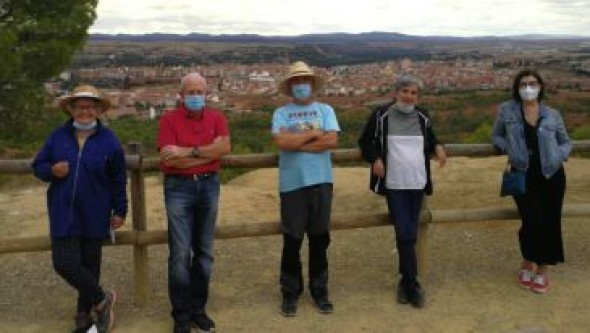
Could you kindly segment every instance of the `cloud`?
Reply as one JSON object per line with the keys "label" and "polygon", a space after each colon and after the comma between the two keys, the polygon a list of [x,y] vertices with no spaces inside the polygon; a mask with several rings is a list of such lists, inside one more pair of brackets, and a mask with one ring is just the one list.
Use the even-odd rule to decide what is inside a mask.
{"label": "cloud", "polygon": [[211,2],[188,0],[168,0],[164,6],[160,0],[100,0],[98,8],[98,18],[90,32],[117,33],[148,33],[152,32],[230,34],[295,35],[308,33],[385,31],[421,35],[454,35],[461,36],[506,35],[534,33],[553,34],[575,34],[590,35],[590,20],[584,15],[590,7],[590,0],[506,0],[484,1],[460,0],[416,0],[405,2],[396,2],[388,0],[369,0],[348,2],[329,0],[300,0],[296,1],[280,0],[218,0]]}

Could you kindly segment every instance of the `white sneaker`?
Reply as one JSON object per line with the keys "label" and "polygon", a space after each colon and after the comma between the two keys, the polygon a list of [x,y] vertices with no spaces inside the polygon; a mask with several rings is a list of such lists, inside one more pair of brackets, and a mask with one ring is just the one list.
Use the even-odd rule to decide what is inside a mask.
{"label": "white sneaker", "polygon": [[533,283],[533,278],[535,277],[535,273],[529,270],[523,269],[521,269],[518,274],[518,278],[517,281],[520,287],[524,288],[525,289],[530,289]]}
{"label": "white sneaker", "polygon": [[539,274],[535,276],[530,288],[531,291],[542,294],[546,292],[549,288],[549,282],[546,276],[541,274]]}

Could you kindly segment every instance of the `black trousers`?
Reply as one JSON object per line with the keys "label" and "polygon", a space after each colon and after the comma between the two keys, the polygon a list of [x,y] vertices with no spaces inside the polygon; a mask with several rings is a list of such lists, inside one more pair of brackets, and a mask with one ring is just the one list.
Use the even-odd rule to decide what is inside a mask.
{"label": "black trousers", "polygon": [[333,188],[331,184],[319,184],[281,194],[281,218],[283,230],[283,245],[281,261],[280,282],[282,295],[287,298],[298,298],[304,289],[302,267],[300,251],[305,233],[307,233],[309,245],[309,289],[312,297],[317,298],[328,297],[328,263],[327,252],[330,242],[329,226]]}
{"label": "black trousers", "polygon": [[105,297],[104,292],[99,283],[102,253],[102,246],[103,240],[99,239],[78,237],[53,237],[51,246],[53,266],[56,272],[70,285],[75,288],[78,292],[77,312],[89,313],[93,305],[100,303]]}
{"label": "black trousers", "polygon": [[566,185],[565,173],[563,167],[548,179],[539,177],[527,177],[527,186],[525,195],[514,197],[522,222],[521,228],[518,233],[521,252],[524,259],[539,265],[553,265],[564,261],[564,255],[561,225],[562,209]]}

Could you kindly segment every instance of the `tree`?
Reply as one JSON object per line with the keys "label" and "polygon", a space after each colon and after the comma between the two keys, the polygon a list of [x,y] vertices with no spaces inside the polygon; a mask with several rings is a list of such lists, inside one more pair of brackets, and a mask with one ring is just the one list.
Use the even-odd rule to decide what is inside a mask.
{"label": "tree", "polygon": [[0,139],[9,140],[21,140],[29,134],[37,121],[42,121],[50,115],[42,109],[47,97],[44,92],[43,83],[60,73],[69,63],[74,53],[85,44],[88,29],[96,17],[95,11],[98,0],[0,0],[0,71],[0,112],[2,116],[0,124]]}

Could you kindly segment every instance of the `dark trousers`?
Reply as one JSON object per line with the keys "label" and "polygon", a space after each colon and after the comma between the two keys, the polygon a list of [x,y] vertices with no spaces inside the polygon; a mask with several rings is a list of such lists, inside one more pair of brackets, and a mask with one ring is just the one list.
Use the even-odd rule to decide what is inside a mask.
{"label": "dark trousers", "polygon": [[100,303],[105,297],[104,291],[99,284],[103,240],[99,239],[78,237],[53,237],[51,246],[53,266],[55,270],[64,280],[78,291],[77,312],[89,313],[93,305]]}
{"label": "dark trousers", "polygon": [[566,184],[565,174],[562,168],[549,179],[541,178],[527,177],[527,189],[524,195],[514,197],[522,223],[518,235],[521,252],[524,259],[539,265],[553,265],[564,261],[564,256],[561,225],[561,216]]}
{"label": "dark trousers", "polygon": [[422,190],[387,190],[386,199],[388,207],[390,220],[394,225],[396,241],[399,259],[399,273],[401,274],[403,282],[411,282],[416,280],[417,274],[417,260],[415,248],[417,237],[419,219],[424,193]]}
{"label": "dark trousers", "polygon": [[330,243],[329,226],[332,196],[332,184],[320,184],[281,194],[281,218],[283,230],[283,243],[280,278],[281,291],[284,297],[297,299],[304,289],[302,267],[300,252],[303,241],[304,234],[307,233],[309,245],[309,289],[312,297],[317,298],[328,297],[328,265],[327,250]]}

